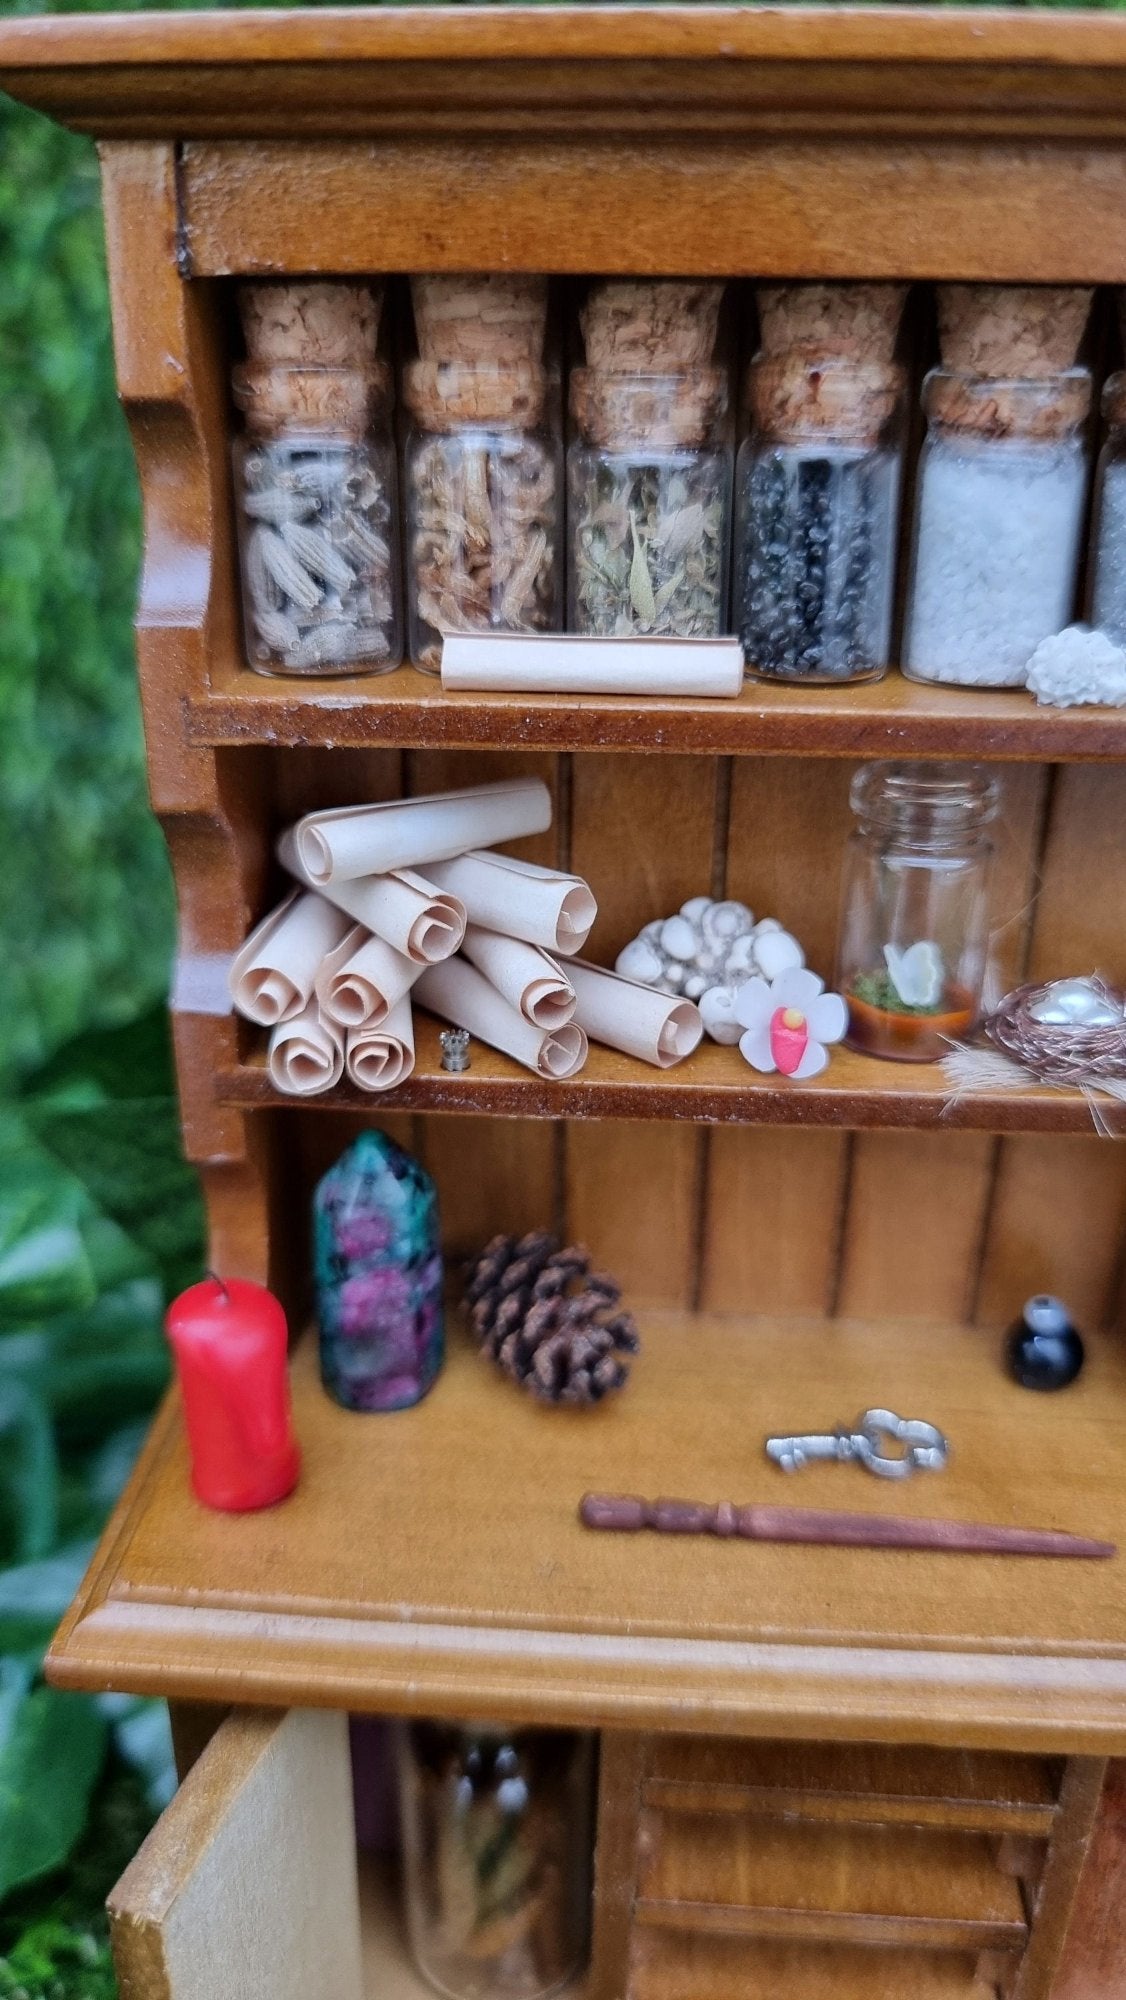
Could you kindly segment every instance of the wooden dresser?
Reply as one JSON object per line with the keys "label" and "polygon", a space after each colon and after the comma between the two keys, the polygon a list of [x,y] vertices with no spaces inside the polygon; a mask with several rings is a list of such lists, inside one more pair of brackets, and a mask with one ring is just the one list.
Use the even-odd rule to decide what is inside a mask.
{"label": "wooden dresser", "polygon": [[[1112,2000],[1126,1985],[1126,1791],[1116,1758],[1126,1755],[1126,1562],[1074,1564],[585,1535],[575,1513],[585,1488],[767,1501],[780,1491],[761,1441],[777,1425],[829,1425],[875,1402],[942,1423],[955,1452],[943,1479],[886,1489],[843,1467],[812,1468],[785,1498],[1126,1536],[1126,1147],[1097,1135],[1083,1099],[1036,1088],[949,1101],[940,1071],[837,1053],[822,1079],[794,1088],[713,1045],[668,1075],[599,1049],[574,1081],[546,1084],[480,1047],[466,1075],[443,1074],[425,1021],[415,1074],[384,1107],[343,1088],[300,1106],[272,1092],[256,1034],[198,998],[277,888],[272,837],[301,810],[533,771],[555,790],[555,828],[524,851],[586,874],[601,904],[591,954],[607,963],[643,922],[710,888],[780,914],[829,972],[849,780],[858,760],[896,755],[987,760],[1003,781],[999,887],[1011,979],[1090,970],[1126,979],[1126,711],[1037,709],[1028,696],[887,680],[858,688],[747,687],[733,702],[457,695],[408,666],[384,679],[266,680],[245,669],[239,632],[229,452],[234,280],[240,275],[475,270],[1126,283],[1126,18],[1100,14],[596,6],[50,17],[0,23],[0,85],[101,143],[117,366],[144,487],[146,553],[136,633],[153,801],[171,846],[181,913],[175,1028],[185,1144],[205,1183],[215,1268],[270,1282],[299,1326],[309,1311],[307,1220],[312,1183],[361,1125],[378,1121],[436,1175],[451,1257],[500,1230],[556,1223],[622,1277],[645,1340],[628,1394],[593,1418],[543,1413],[488,1374],[458,1337],[434,1395],[395,1418],[349,1416],[323,1397],[309,1337],[293,1357],[304,1479],[284,1508],[238,1519],[191,1502],[177,1401],[171,1396],[48,1660],[56,1685],[167,1695],[186,1783],[113,1898],[124,2000],[342,2000],[419,1994],[378,1881],[356,1877],[343,1711],[552,1721],[602,1730],[591,2000],[988,2000]],[[1001,1368],[999,1330],[1037,1289],[1063,1294],[1089,1337],[1082,1381],[1055,1399],[1020,1392]]]}

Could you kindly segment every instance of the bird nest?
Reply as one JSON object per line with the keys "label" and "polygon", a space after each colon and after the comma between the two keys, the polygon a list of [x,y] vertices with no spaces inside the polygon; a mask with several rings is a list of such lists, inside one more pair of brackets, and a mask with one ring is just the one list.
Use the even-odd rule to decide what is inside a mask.
{"label": "bird nest", "polygon": [[1026,984],[1009,993],[984,1024],[990,1041],[1045,1083],[1079,1088],[1126,1079],[1126,995],[1110,987],[1101,988],[1104,997],[1124,1014],[1115,1025],[1048,1024],[1036,1019],[1031,1010],[1050,990],[1044,985]]}

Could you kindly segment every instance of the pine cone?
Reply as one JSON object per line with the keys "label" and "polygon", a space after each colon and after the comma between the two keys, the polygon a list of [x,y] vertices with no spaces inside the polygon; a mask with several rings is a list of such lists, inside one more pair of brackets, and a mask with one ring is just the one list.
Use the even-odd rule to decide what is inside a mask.
{"label": "pine cone", "polygon": [[555,1404],[585,1405],[596,1402],[625,1385],[629,1370],[621,1355],[636,1353],[641,1343],[631,1314],[617,1310],[622,1290],[612,1276],[592,1271],[590,1253],[580,1246],[561,1247],[551,1233],[540,1231],[517,1238],[500,1234],[489,1242],[470,1268],[463,1303],[481,1351],[538,1400]]}

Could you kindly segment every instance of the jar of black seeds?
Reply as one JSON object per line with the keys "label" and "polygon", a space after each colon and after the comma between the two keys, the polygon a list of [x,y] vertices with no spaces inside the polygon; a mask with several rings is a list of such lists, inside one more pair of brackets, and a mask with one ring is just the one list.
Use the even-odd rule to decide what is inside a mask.
{"label": "jar of black seeds", "polygon": [[903,372],[896,364],[790,353],[759,356],[751,365],[748,394],[753,430],[739,452],[736,477],[735,581],[737,622],[750,676],[771,680],[831,682],[865,681],[881,677],[889,666],[902,466]]}

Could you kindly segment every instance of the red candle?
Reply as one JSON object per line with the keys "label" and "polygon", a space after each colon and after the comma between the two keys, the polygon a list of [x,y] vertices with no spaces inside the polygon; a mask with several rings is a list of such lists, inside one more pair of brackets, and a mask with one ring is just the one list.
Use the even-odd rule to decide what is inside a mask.
{"label": "red candle", "polygon": [[287,1323],[281,1304],[268,1290],[250,1281],[209,1277],[172,1301],[164,1325],[176,1359],[191,1460],[193,1490],[203,1503],[220,1511],[246,1511],[266,1507],[285,1497],[296,1484],[301,1458],[292,1430],[287,1365]]}

